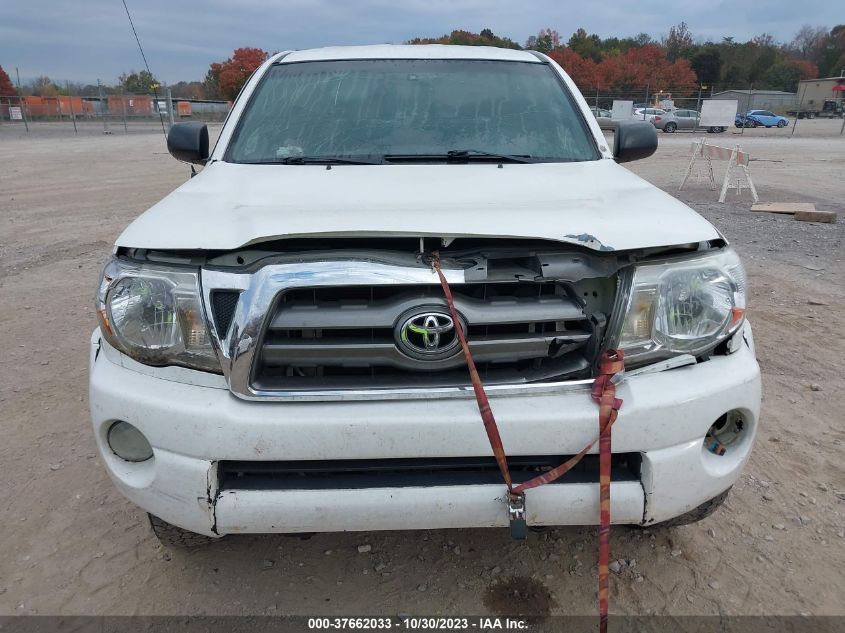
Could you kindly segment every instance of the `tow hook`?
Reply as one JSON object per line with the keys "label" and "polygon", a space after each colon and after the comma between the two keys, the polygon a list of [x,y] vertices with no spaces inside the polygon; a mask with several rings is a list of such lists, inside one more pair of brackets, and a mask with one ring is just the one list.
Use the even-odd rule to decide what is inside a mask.
{"label": "tow hook", "polygon": [[525,516],[525,492],[517,494],[509,494],[508,501],[508,511],[511,535],[514,540],[525,540],[527,537],[527,524]]}

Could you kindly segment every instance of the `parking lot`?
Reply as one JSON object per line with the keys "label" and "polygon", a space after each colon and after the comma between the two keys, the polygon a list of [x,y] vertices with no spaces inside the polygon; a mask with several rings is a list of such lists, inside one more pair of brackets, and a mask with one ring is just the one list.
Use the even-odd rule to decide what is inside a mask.
{"label": "parking lot", "polygon": [[[107,135],[91,128],[76,136],[67,125],[42,124],[29,136],[19,127],[0,126],[0,318],[3,324],[0,384],[3,529],[0,533],[0,614],[499,614],[525,610],[533,614],[594,614],[596,610],[596,529],[567,527],[535,534],[526,542],[512,542],[506,529],[324,534],[306,540],[281,536],[230,537],[197,552],[166,551],[151,534],[144,513],[117,494],[97,458],[87,412],[87,357],[91,330],[96,326],[92,299],[100,268],[119,232],[138,214],[188,178],[189,168],[168,157],[160,127],[151,126]],[[801,120],[797,129],[754,129],[707,136],[708,141],[726,146],[738,143],[752,155],[751,171],[762,201],[814,202],[819,210],[839,211],[838,224],[801,223],[789,216],[750,212],[750,194],[729,192],[727,205],[697,177],[684,192],[677,192],[695,135],[661,133],[658,154],[630,165],[630,169],[691,205],[719,228],[743,256],[751,284],[750,311],[764,383],[762,426],[751,462],[723,509],[699,524],[673,529],[612,529],[612,558],[622,561],[610,580],[612,614],[845,614],[845,468],[842,419],[845,360],[845,297],[843,241],[845,234],[845,137],[838,136],[842,120]],[[718,179],[726,163],[715,163]]]}

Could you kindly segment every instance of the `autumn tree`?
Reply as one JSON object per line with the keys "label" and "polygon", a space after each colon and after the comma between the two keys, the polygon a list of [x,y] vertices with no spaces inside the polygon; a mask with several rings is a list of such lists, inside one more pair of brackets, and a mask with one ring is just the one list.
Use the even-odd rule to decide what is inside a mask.
{"label": "autumn tree", "polygon": [[549,53],[550,57],[562,67],[582,91],[589,89],[599,89],[604,88],[602,78],[598,71],[598,64],[591,59],[583,57],[573,50],[569,48],[557,48]]}
{"label": "autumn tree", "polygon": [[0,96],[14,96],[18,94],[12,83],[9,76],[0,65]]}
{"label": "autumn tree", "polygon": [[209,74],[218,87],[222,97],[229,100],[234,100],[253,72],[269,57],[268,53],[259,48],[238,48],[234,52],[232,57],[222,62],[211,64]]}
{"label": "autumn tree", "polygon": [[662,48],[654,43],[642,47],[629,49],[625,54],[606,58],[598,66],[598,71],[604,84],[615,91],[630,91],[649,86],[653,92],[662,91],[669,91],[681,94],[689,93],[697,87],[698,81],[695,73],[686,59],[678,59],[673,62],[668,60]]}

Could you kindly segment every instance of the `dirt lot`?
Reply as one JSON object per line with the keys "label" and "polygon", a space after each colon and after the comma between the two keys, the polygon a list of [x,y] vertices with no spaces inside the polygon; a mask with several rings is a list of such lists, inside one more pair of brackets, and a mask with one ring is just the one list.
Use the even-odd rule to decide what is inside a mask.
{"label": "dirt lot", "polygon": [[[187,178],[188,169],[167,157],[161,132],[69,135],[67,125],[41,129],[32,137],[0,125],[0,319],[4,325],[0,358],[1,470],[0,614],[396,614],[499,613],[513,605],[513,589],[528,595],[534,613],[595,614],[597,536],[592,528],[557,529],[514,544],[504,530],[326,534],[303,540],[278,536],[228,538],[196,554],[164,550],[150,533],[143,513],[116,493],[97,458],[87,416],[87,341],[95,323],[92,298],[100,267],[118,233],[136,215]],[[843,281],[845,138],[838,136],[840,121],[801,121],[794,139],[788,130],[747,130],[740,142],[758,159],[751,167],[762,201],[814,201],[819,209],[840,211],[838,225],[804,224],[785,216],[749,213],[750,197],[730,195],[728,205],[715,204],[717,194],[696,181],[681,197],[716,224],[743,254],[751,281],[750,307],[764,379],[763,425],[751,463],[723,510],[701,523],[679,529],[612,530],[612,555],[628,563],[611,581],[611,610],[619,614],[845,614],[845,459],[842,422],[845,358],[845,285]],[[631,169],[675,194],[693,136],[662,134],[659,152]],[[741,139],[731,131],[708,138],[726,145]],[[371,552],[358,553],[361,544],[371,544]]]}

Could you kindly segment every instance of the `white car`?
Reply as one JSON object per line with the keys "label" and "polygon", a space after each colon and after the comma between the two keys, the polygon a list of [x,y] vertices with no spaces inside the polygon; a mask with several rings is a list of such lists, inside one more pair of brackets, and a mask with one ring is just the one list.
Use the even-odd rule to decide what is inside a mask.
{"label": "white car", "polygon": [[[247,82],[212,149],[202,123],[175,124],[167,141],[172,155],[203,170],[136,219],[118,238],[96,294],[100,325],[91,336],[90,403],[94,434],[107,471],[122,494],[149,513],[154,531],[164,542],[191,544],[230,534],[508,526],[509,518],[502,481],[477,409],[456,331],[465,332],[496,417],[514,481],[521,482],[576,454],[598,435],[598,408],[589,395],[599,356],[608,347],[624,350],[627,370],[616,389],[624,403],[612,431],[611,521],[638,526],[691,522],[718,507],[748,460],[759,422],[760,378],[746,307],[747,287],[742,264],[723,236],[703,217],[618,164],[654,153],[658,139],[651,123],[624,122],[610,147],[576,86],[556,63],[540,53],[477,47],[383,45],[284,52],[272,56]],[[555,482],[526,492],[525,519],[535,526],[599,523],[598,457],[595,448],[577,467]],[[452,318],[432,264],[435,251],[454,296],[457,319]]]}

